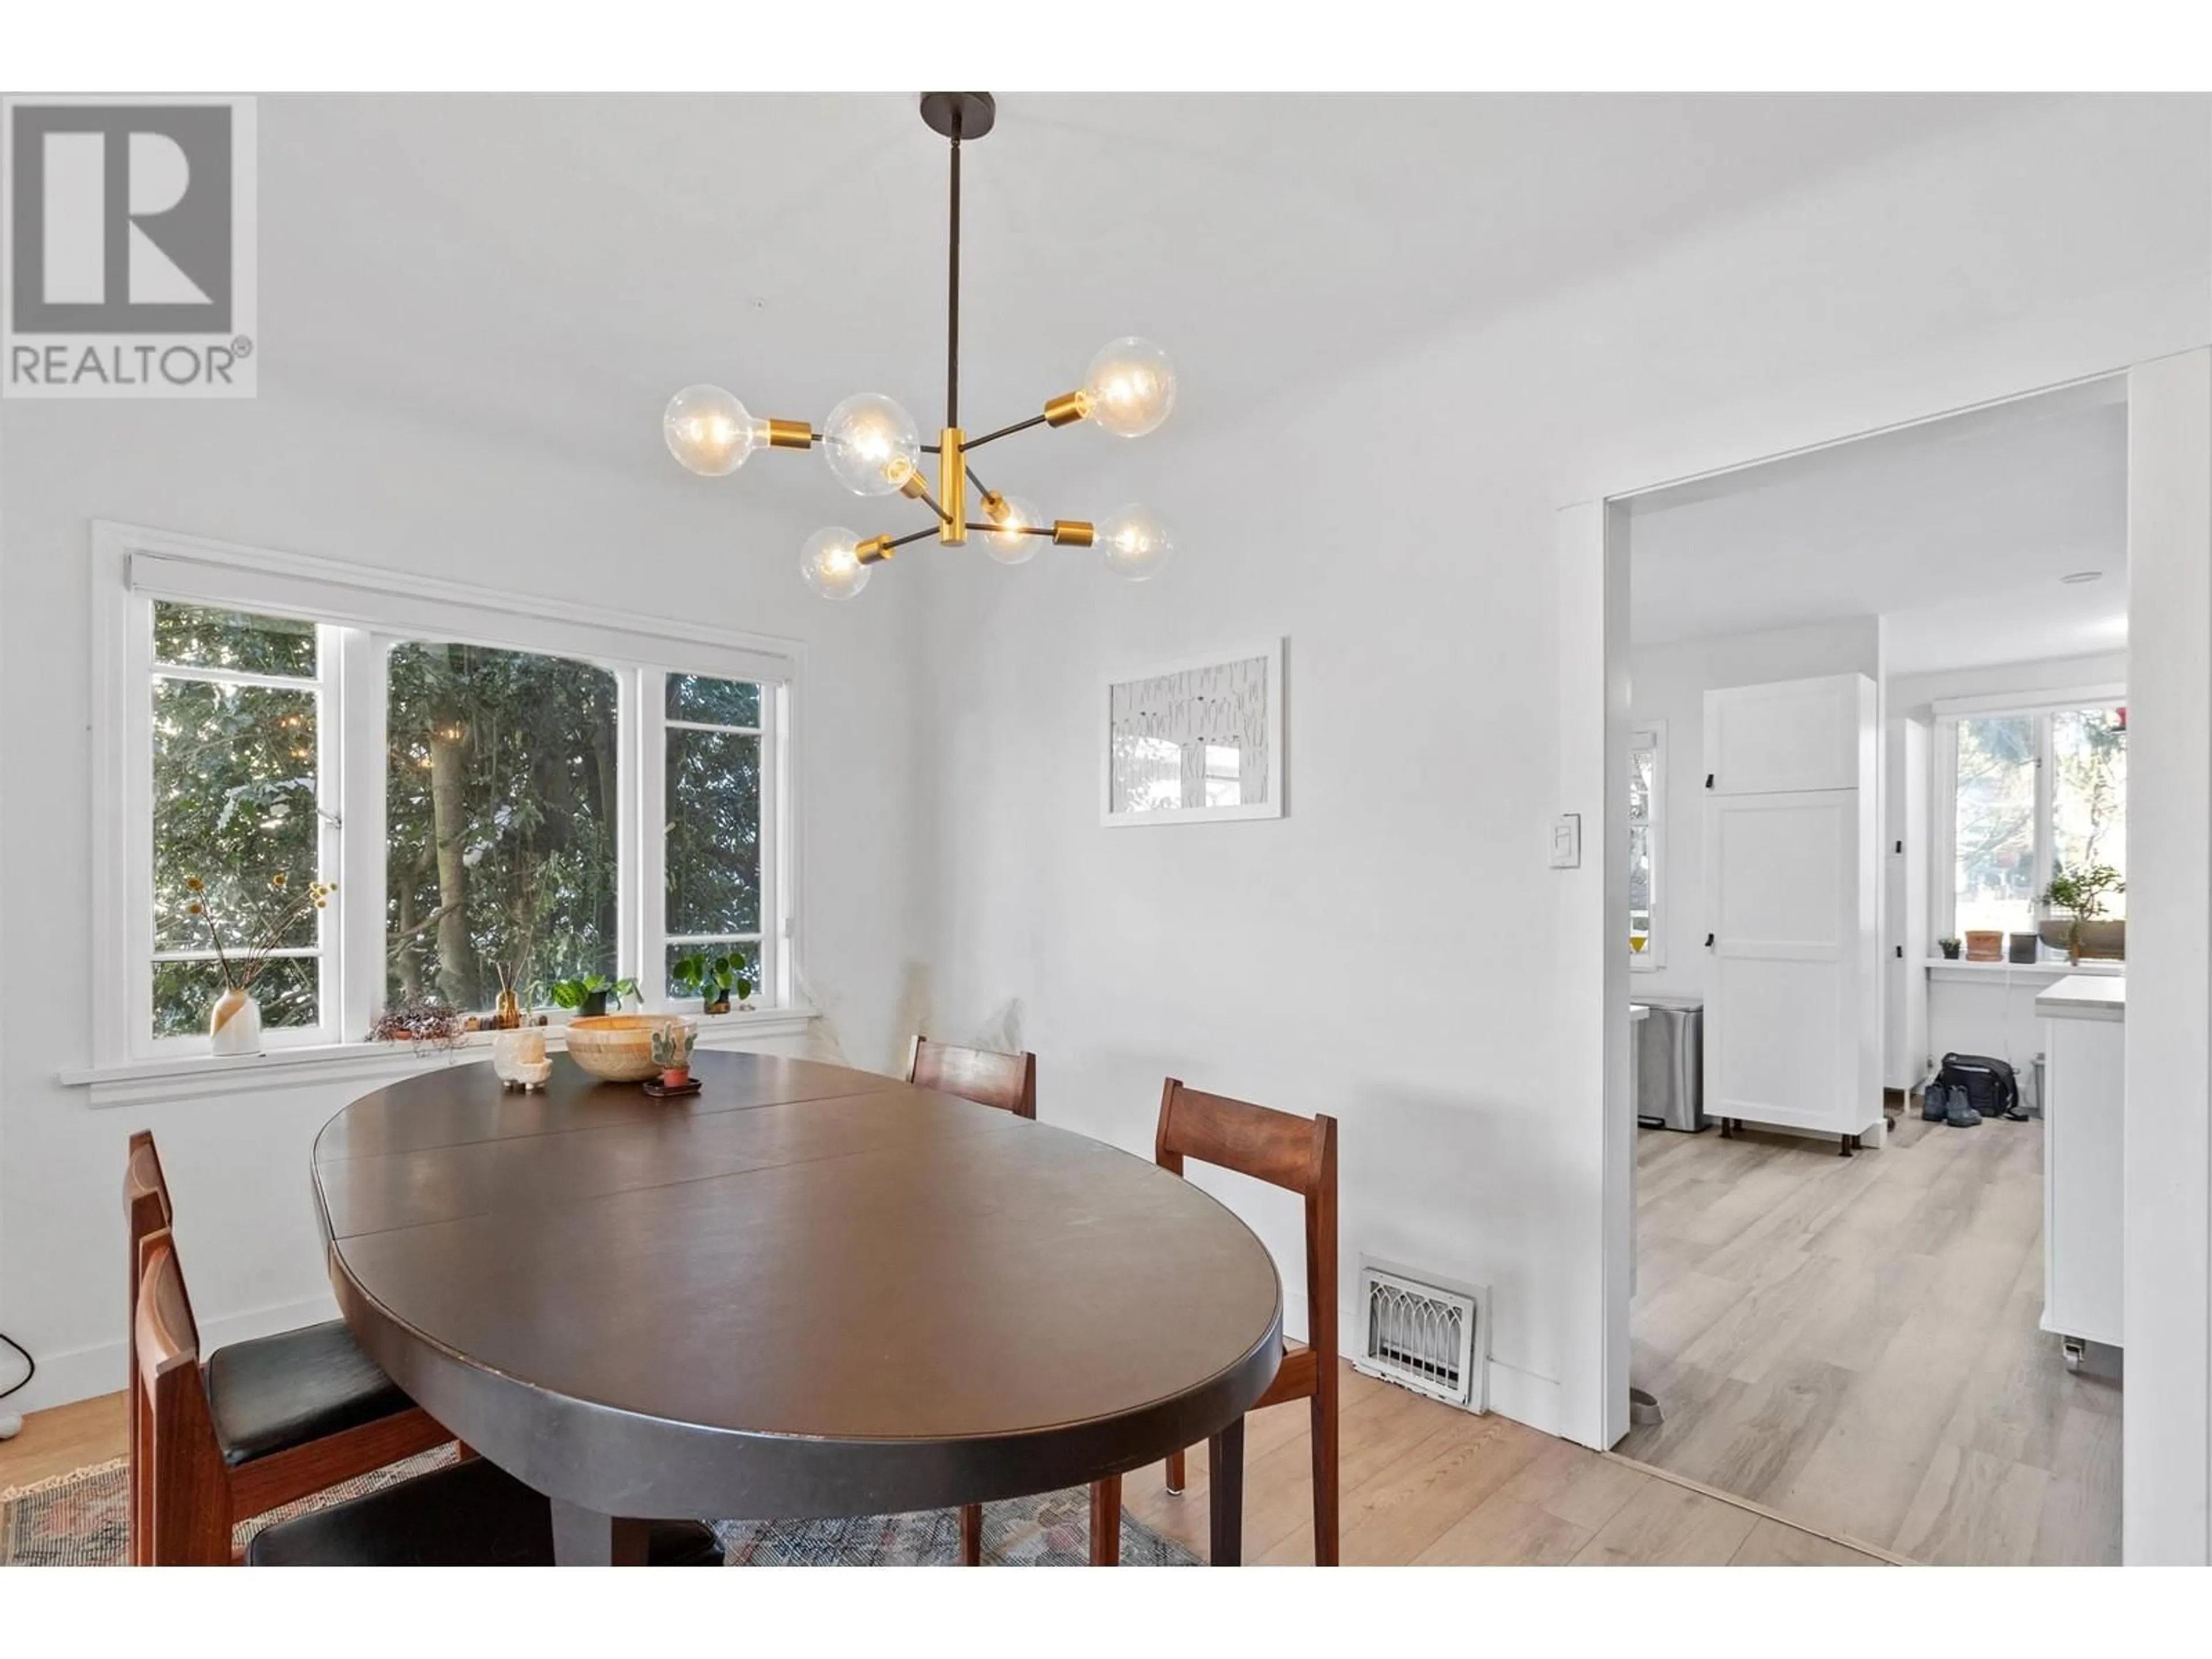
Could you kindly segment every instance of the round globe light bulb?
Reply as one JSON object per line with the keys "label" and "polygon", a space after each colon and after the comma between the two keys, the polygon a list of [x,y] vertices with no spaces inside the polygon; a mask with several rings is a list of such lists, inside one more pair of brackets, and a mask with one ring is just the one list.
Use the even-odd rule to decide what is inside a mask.
{"label": "round globe light bulb", "polygon": [[1176,394],[1176,374],[1166,353],[1153,342],[1137,337],[1125,337],[1109,343],[1097,352],[1086,372],[1084,388],[1090,418],[1103,429],[1126,437],[1142,436],[1158,428],[1171,414]]}
{"label": "round globe light bulb", "polygon": [[1134,503],[1116,508],[1097,523],[1095,542],[1104,551],[1107,568],[1111,573],[1133,581],[1149,579],[1165,565],[1173,552],[1172,530],[1165,519],[1154,510]]}
{"label": "round globe light bulb", "polygon": [[832,472],[847,488],[866,497],[896,492],[920,463],[920,433],[911,416],[892,399],[878,394],[862,392],[842,400],[830,413],[822,430],[825,457]]}
{"label": "round globe light bulb", "polygon": [[995,562],[1010,566],[1025,563],[1034,556],[1042,543],[1050,539],[1048,535],[1029,533],[1033,527],[1050,528],[1048,521],[1041,518],[1034,504],[1019,496],[1006,495],[1000,513],[991,515],[998,527],[981,537],[985,550]]}
{"label": "round globe light bulb", "polygon": [[739,467],[764,438],[763,427],[732,394],[717,386],[701,384],[686,387],[673,397],[664,411],[664,438],[672,453],[686,469],[705,477],[725,476]]}
{"label": "round globe light bulb", "polygon": [[815,593],[828,599],[839,600],[853,598],[865,588],[872,575],[872,567],[860,562],[856,550],[860,537],[854,532],[839,526],[817,530],[804,544],[800,565],[803,579]]}

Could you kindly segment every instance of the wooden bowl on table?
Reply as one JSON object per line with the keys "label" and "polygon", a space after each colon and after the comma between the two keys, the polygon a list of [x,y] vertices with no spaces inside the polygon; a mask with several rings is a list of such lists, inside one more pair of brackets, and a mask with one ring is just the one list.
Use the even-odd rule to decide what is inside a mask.
{"label": "wooden bowl on table", "polygon": [[674,1015],[619,1014],[574,1018],[567,1025],[567,1046],[569,1055],[585,1072],[605,1081],[634,1083],[657,1077],[662,1069],[651,1054],[653,1034],[662,1026],[684,1024]]}

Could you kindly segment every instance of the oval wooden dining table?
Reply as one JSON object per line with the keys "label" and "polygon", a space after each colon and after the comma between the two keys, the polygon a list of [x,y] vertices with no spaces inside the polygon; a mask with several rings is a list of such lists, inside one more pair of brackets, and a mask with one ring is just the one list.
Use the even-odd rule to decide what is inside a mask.
{"label": "oval wooden dining table", "polygon": [[1243,1415],[1271,1382],[1282,1353],[1280,1281],[1254,1233],[1210,1195],[1146,1161],[1084,1136],[869,1073],[775,1055],[700,1052],[698,1095],[665,1102],[592,1079],[562,1055],[545,1092],[505,1091],[487,1062],[450,1066],[365,1095],[325,1126],[313,1149],[313,1180],[337,1300],[362,1347],[457,1437],[550,1499],[562,1564],[637,1564],[653,1519],[798,1519],[900,1513],[1054,1491],[1128,1470],[1209,1440],[1212,1561],[1240,1560]]}

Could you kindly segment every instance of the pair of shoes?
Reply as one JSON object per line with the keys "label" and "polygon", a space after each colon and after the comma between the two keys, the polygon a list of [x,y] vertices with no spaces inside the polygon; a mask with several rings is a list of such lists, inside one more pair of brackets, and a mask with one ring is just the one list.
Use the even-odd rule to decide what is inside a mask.
{"label": "pair of shoes", "polygon": [[1982,1120],[1980,1113],[1972,1106],[1966,1089],[1961,1085],[1936,1084],[1929,1088],[1923,1096],[1923,1115],[1924,1121],[1939,1121],[1954,1127],[1969,1127],[1978,1126]]}

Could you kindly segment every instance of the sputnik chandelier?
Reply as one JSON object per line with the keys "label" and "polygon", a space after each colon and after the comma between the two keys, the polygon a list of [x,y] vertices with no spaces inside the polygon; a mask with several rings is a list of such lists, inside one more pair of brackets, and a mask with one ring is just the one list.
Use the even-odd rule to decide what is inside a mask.
{"label": "sputnik chandelier", "polygon": [[[664,413],[664,436],[681,465],[703,476],[729,475],[759,448],[821,449],[838,482],[860,496],[905,495],[935,514],[935,525],[908,534],[862,537],[842,526],[818,530],[805,543],[799,568],[810,588],[828,599],[848,599],[866,586],[874,566],[891,558],[896,549],[933,536],[945,545],[963,545],[975,532],[990,557],[1009,566],[1026,562],[1042,544],[1102,548],[1108,569],[1129,580],[1145,580],[1159,570],[1173,550],[1170,526],[1157,512],[1132,503],[1095,522],[1045,519],[1028,500],[989,489],[968,459],[988,444],[1037,426],[1060,428],[1087,419],[1115,435],[1136,438],[1153,431],[1168,418],[1175,403],[1177,380],[1166,355],[1148,340],[1130,336],[1112,341],[1095,355],[1081,388],[1049,398],[1041,413],[971,439],[960,428],[958,409],[962,142],[983,137],[995,124],[995,100],[986,93],[937,92],[923,94],[919,109],[927,125],[950,141],[950,187],[946,414],[936,444],[923,444],[915,420],[897,402],[878,393],[859,393],[836,405],[819,431],[803,421],[755,418],[733,395],[715,385],[693,385],[675,395]],[[925,454],[938,458],[933,493],[921,461]],[[982,520],[967,517],[971,484]]]}

